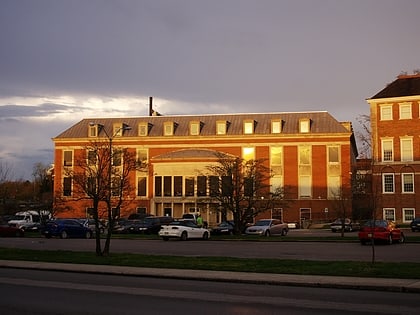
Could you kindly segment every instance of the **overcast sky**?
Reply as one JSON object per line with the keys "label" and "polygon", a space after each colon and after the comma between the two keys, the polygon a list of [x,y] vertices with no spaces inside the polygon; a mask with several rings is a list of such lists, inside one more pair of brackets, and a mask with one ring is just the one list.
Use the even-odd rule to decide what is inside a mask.
{"label": "overcast sky", "polygon": [[14,178],[31,179],[33,164],[39,162],[46,164],[53,162],[53,144],[51,139],[83,118],[98,117],[142,116],[148,114],[148,97],[153,96],[156,110],[163,114],[193,114],[302,111],[325,110],[341,121],[351,121],[357,126],[356,117],[369,111],[365,100],[381,90],[402,72],[411,73],[420,67],[419,52],[420,0],[124,0],[0,0],[0,162],[14,167]]}

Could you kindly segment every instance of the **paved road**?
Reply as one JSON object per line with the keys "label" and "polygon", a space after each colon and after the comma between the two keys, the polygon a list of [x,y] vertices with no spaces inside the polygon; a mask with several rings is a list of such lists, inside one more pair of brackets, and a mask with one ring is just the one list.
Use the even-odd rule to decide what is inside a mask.
{"label": "paved road", "polygon": [[[324,261],[331,260],[370,261],[372,256],[372,246],[362,246],[357,242],[348,243],[336,242],[268,242],[246,241],[189,241],[183,242],[174,240],[167,242],[159,240],[129,240],[113,239],[111,243],[111,252],[120,252],[160,255],[203,256],[223,256],[249,258],[303,259]],[[69,239],[21,238],[0,238],[0,247],[22,248],[40,250],[58,250],[95,251],[95,239]],[[420,262],[420,244],[408,244],[380,245],[375,246],[376,261],[393,262]]]}

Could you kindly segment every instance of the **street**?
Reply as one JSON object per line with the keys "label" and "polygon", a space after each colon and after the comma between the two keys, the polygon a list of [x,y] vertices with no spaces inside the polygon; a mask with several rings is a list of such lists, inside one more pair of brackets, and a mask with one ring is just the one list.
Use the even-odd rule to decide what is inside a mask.
{"label": "street", "polygon": [[5,310],[8,315],[29,314],[35,315],[64,314],[102,314],[173,314],[257,314],[332,314],[418,314],[418,294],[369,291],[277,286],[204,281],[195,281],[97,274],[86,274],[0,268],[0,309]]}

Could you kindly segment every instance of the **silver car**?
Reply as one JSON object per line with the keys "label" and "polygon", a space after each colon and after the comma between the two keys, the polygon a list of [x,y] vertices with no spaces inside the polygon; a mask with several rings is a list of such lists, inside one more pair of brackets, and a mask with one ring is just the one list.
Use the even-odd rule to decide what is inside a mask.
{"label": "silver car", "polygon": [[245,234],[252,235],[259,235],[263,236],[278,235],[284,236],[287,235],[289,229],[287,223],[283,223],[281,220],[275,219],[262,219],[257,221],[254,225],[247,227],[245,231]]}

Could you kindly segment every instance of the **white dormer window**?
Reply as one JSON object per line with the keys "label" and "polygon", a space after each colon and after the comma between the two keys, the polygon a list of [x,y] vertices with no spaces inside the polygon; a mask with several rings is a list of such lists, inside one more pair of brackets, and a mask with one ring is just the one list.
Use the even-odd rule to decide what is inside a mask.
{"label": "white dormer window", "polygon": [[278,119],[271,121],[271,133],[274,134],[278,134],[282,132],[282,120]]}
{"label": "white dormer window", "polygon": [[149,131],[149,125],[146,121],[145,123],[141,122],[140,124],[139,122],[138,129],[138,135],[141,136],[147,136]]}
{"label": "white dormer window", "polygon": [[89,125],[88,134],[89,137],[97,137],[98,135],[98,124],[93,124],[95,125]]}
{"label": "white dormer window", "polygon": [[116,123],[114,124],[113,125],[113,136],[122,136],[123,132],[123,124],[121,123]]}
{"label": "white dormer window", "polygon": [[302,133],[309,133],[310,131],[310,126],[311,120],[307,118],[304,118],[299,120],[299,132]]}
{"label": "white dormer window", "polygon": [[216,134],[219,135],[225,135],[227,133],[227,129],[229,124],[227,121],[217,121],[216,124]]}
{"label": "white dormer window", "polygon": [[190,135],[199,135],[201,130],[202,124],[202,122],[198,121],[191,121],[190,124]]}
{"label": "white dormer window", "polygon": [[255,121],[253,120],[245,120],[243,124],[243,130],[244,134],[252,134],[254,133],[254,129]]}
{"label": "white dormer window", "polygon": [[163,131],[165,136],[172,136],[174,133],[174,122],[170,121],[172,122],[165,122],[164,125],[164,129]]}

